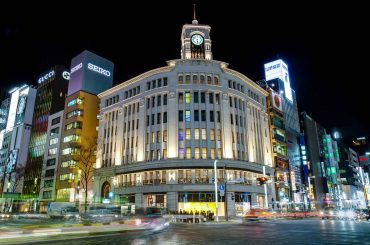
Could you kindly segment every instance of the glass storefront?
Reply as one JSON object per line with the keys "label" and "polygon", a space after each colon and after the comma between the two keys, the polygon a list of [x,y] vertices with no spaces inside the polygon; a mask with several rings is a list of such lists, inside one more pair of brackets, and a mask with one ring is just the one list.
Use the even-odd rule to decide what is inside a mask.
{"label": "glass storefront", "polygon": [[165,194],[153,194],[149,195],[144,195],[144,206],[147,207],[165,208],[167,207],[167,195]]}
{"label": "glass storefront", "polygon": [[[211,212],[216,215],[216,209],[215,194],[208,192],[193,192],[191,193],[185,192],[178,194],[178,212],[190,214],[193,213],[200,213],[204,212],[207,213]],[[224,197],[218,196],[218,212],[219,216],[225,216],[225,210]]]}

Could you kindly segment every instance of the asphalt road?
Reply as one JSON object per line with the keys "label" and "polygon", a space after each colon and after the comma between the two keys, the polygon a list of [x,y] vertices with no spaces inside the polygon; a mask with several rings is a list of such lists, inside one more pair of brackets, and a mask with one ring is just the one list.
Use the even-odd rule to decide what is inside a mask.
{"label": "asphalt road", "polygon": [[[105,235],[90,237],[68,239],[68,236],[52,243],[53,245],[62,244],[66,244],[70,245],[75,244],[135,244],[187,244],[191,245],[200,244],[224,244],[228,245],[237,244],[270,244],[268,245],[289,244],[370,244],[370,222],[363,221],[359,222],[349,221],[323,220],[275,220],[277,221],[251,222],[240,224],[172,224],[164,230],[154,233],[150,232],[142,233],[133,233]],[[39,242],[36,244],[50,244],[51,240],[43,243]]]}

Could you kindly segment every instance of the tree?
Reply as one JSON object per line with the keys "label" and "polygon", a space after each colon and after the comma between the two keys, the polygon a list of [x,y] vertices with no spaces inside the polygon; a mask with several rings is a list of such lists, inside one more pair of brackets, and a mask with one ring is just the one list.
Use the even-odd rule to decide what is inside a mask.
{"label": "tree", "polygon": [[85,201],[85,213],[87,209],[88,188],[91,183],[93,178],[94,166],[96,159],[97,145],[97,141],[96,137],[92,138],[87,137],[83,137],[82,143],[76,144],[71,144],[71,148],[76,150],[72,150],[72,158],[75,162],[77,168],[78,174],[78,181],[79,181],[78,185],[81,184],[84,191]]}
{"label": "tree", "polygon": [[[7,180],[9,184],[9,188],[7,192],[14,193],[15,193],[19,185],[22,181],[24,177],[25,168],[22,164],[21,166],[15,168],[15,170],[11,172],[7,173],[5,173],[6,175]],[[10,212],[12,211],[13,199],[12,197],[11,197],[8,211]]]}

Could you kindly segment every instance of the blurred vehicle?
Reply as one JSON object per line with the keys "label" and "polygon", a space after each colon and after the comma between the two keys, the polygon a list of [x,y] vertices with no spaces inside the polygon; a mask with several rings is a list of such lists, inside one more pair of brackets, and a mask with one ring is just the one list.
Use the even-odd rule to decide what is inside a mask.
{"label": "blurred vehicle", "polygon": [[80,217],[79,211],[78,208],[74,207],[67,207],[63,209],[62,208],[62,212],[63,218],[68,219],[79,219]]}
{"label": "blurred vehicle", "polygon": [[51,218],[64,218],[66,214],[71,214],[76,212],[76,204],[71,202],[50,202],[48,205],[47,211],[47,215]]}
{"label": "blurred vehicle", "polygon": [[357,219],[356,215],[357,217],[355,210],[351,209],[343,209],[338,211],[337,218],[341,220],[355,220]]}
{"label": "blurred vehicle", "polygon": [[334,208],[336,207],[325,207],[320,213],[320,217],[323,219],[333,219],[337,218],[337,215],[338,211]]}
{"label": "blurred vehicle", "polygon": [[112,221],[121,219],[121,210],[120,206],[92,206],[94,207],[89,207],[89,208],[86,213],[82,213],[81,215],[82,219],[86,221],[97,222],[110,222]]}
{"label": "blurred vehicle", "polygon": [[268,209],[250,209],[250,211],[245,214],[244,217],[245,218],[251,219],[264,218],[270,218],[278,216],[278,214],[276,212],[267,210]]}

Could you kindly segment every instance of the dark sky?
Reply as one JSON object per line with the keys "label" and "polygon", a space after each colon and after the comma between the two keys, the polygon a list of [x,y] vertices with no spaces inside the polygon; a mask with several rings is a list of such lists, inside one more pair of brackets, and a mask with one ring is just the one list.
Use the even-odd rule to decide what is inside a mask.
{"label": "dark sky", "polygon": [[[201,24],[208,24],[212,27],[211,34],[214,59],[228,62],[231,68],[241,72],[253,80],[259,80],[264,78],[263,64],[280,57],[288,64],[293,87],[296,91],[300,110],[308,112],[314,119],[327,128],[336,127],[342,130],[345,137],[369,136],[370,117],[368,115],[369,94],[367,85],[370,68],[369,59],[370,55],[369,20],[366,7],[347,2],[343,5],[337,1],[329,6],[300,1],[293,4],[259,1],[262,4],[234,3],[225,0],[221,3],[198,1],[197,18]],[[35,10],[29,11],[25,5],[22,12],[17,6],[2,9],[0,17],[0,54],[1,64],[0,83],[3,91],[22,81],[28,81],[35,84],[38,75],[56,63],[69,67],[71,58],[86,49],[111,60],[115,63],[114,81],[115,85],[150,69],[166,65],[165,60],[180,58],[180,37],[182,25],[192,21],[192,1],[172,1],[167,4],[138,2],[128,5],[125,0],[121,2],[122,7],[104,1],[94,5],[91,1],[79,6],[69,3],[56,5],[33,6]]]}

